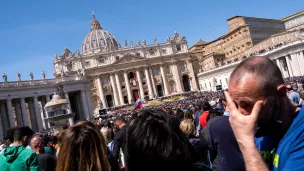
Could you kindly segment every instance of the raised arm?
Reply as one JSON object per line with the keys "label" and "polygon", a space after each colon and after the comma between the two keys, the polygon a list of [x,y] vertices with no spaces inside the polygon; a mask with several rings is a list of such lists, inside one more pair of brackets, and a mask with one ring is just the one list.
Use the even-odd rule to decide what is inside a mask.
{"label": "raised arm", "polygon": [[261,109],[263,102],[261,101],[256,102],[250,115],[244,115],[238,111],[238,110],[235,104],[227,91],[225,94],[227,100],[227,104],[229,108],[230,112],[230,115],[229,120],[234,133],[245,161],[246,169],[248,171],[267,171],[269,170],[263,160],[258,150],[254,141],[254,135],[257,121],[258,115]]}

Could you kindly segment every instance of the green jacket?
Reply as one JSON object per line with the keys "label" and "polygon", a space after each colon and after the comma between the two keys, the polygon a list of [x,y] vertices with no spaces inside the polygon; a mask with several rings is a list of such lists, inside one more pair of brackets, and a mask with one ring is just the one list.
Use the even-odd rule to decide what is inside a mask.
{"label": "green jacket", "polygon": [[25,147],[21,146],[12,146],[7,148],[1,153],[0,158],[0,170],[3,171],[38,171],[42,170],[40,168],[38,159],[36,153],[30,149],[26,149]]}

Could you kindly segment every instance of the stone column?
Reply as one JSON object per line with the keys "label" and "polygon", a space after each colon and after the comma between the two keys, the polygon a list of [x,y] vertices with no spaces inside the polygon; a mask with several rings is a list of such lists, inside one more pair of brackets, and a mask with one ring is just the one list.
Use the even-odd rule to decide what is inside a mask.
{"label": "stone column", "polygon": [[283,78],[286,78],[284,74],[284,70],[282,66],[281,65],[280,60],[278,57],[276,60],[276,63],[280,70],[282,74]]}
{"label": "stone column", "polygon": [[161,74],[164,87],[164,92],[165,96],[168,96],[169,94],[169,90],[167,76],[165,70],[164,65],[160,65],[160,70]]}
{"label": "stone column", "polygon": [[46,102],[45,98],[43,97],[41,97],[41,104],[43,116],[42,119],[43,128],[46,130],[48,129],[48,127],[45,120],[46,116],[46,111],[44,109]]}
{"label": "stone column", "polygon": [[39,132],[43,131],[42,123],[41,112],[40,114],[40,109],[38,101],[38,97],[36,96],[33,97],[34,101],[34,108],[36,116],[37,126]]}
{"label": "stone column", "polygon": [[116,88],[115,79],[113,74],[110,74],[110,78],[111,84],[113,91],[114,101],[115,105],[113,106],[117,106],[120,105],[118,97],[117,89]]}
{"label": "stone column", "polygon": [[[46,102],[49,102],[50,100],[50,95],[46,95],[45,98],[46,96]],[[45,113],[45,117],[48,118],[48,113],[45,109],[43,105],[43,109]],[[47,129],[48,127],[50,130],[51,126],[49,121],[46,121],[47,125]]]}
{"label": "stone column", "polygon": [[2,117],[0,112],[0,140],[3,140],[4,134],[4,125],[1,123],[4,123],[4,121],[2,121]]}
{"label": "stone column", "polygon": [[35,113],[34,105],[33,104],[33,100],[31,99],[29,99],[28,103],[30,115],[31,124],[31,128],[35,131],[38,131],[36,118]]}
{"label": "stone column", "polygon": [[178,68],[177,63],[174,63],[173,66],[172,65],[174,79],[176,83],[176,87],[177,93],[181,93],[183,92],[182,85],[181,81],[180,72]]}
{"label": "stone column", "polygon": [[198,90],[196,78],[193,67],[191,60],[192,59],[188,59],[186,62],[187,68],[190,74],[189,73],[189,77],[191,77],[190,86],[191,84],[191,91],[196,91]]}
{"label": "stone column", "polygon": [[143,88],[142,81],[139,68],[136,69],[136,74],[139,86],[140,92],[140,99],[143,100],[144,100],[144,92]]}
{"label": "stone column", "polygon": [[14,101],[15,114],[17,122],[17,125],[18,127],[23,126],[22,116],[19,104],[16,98]]}
{"label": "stone column", "polygon": [[3,140],[4,135],[6,131],[5,125],[3,125],[7,122],[5,120],[4,122],[4,117],[5,113],[3,113],[2,107],[2,103],[0,100],[0,140]]}
{"label": "stone column", "polygon": [[28,114],[26,108],[25,100],[22,96],[22,98],[20,98],[21,114],[22,112],[23,124],[25,126],[29,126]]}
{"label": "stone column", "polygon": [[85,90],[81,90],[81,96],[82,106],[84,114],[86,120],[90,119],[88,107],[88,103],[87,102]]}
{"label": "stone column", "polygon": [[8,118],[5,107],[4,101],[0,101],[0,110],[1,116],[0,114],[1,118],[3,131],[4,133],[10,128]]}
{"label": "stone column", "polygon": [[132,104],[132,98],[133,100],[132,96],[130,84],[128,77],[128,73],[126,72],[124,72],[124,77],[127,90],[128,99],[128,103],[131,104]]}
{"label": "stone column", "polygon": [[99,95],[100,99],[103,105],[103,108],[107,108],[107,105],[103,89],[102,80],[101,82],[101,78],[102,77],[98,76],[97,80]]}
{"label": "stone column", "polygon": [[301,76],[301,72],[298,59],[298,53],[295,53],[291,54],[291,62],[290,60],[294,76]]}
{"label": "stone column", "polygon": [[149,99],[153,98],[153,93],[152,86],[150,78],[150,73],[149,75],[148,67],[145,68],[145,73],[148,86]]}
{"label": "stone column", "polygon": [[290,58],[287,56],[289,55],[285,56],[286,61],[288,69],[289,75],[291,77],[293,77],[294,76],[293,71],[293,69],[291,65]]}
{"label": "stone column", "polygon": [[[69,113],[73,113],[71,108],[70,103],[68,92],[65,92],[65,99],[67,99],[69,103],[68,106],[67,112]],[[70,126],[74,125],[74,121],[73,118],[69,118],[69,124]]]}
{"label": "stone column", "polygon": [[298,63],[297,64],[300,69],[300,73],[302,77],[304,74],[304,69],[303,65],[304,63],[303,52],[297,52],[297,61]]}
{"label": "stone column", "polygon": [[302,60],[303,62],[304,60],[304,51],[300,51],[299,54],[300,52],[300,57]]}
{"label": "stone column", "polygon": [[118,93],[120,104],[120,105],[124,105],[124,100],[122,92],[121,85],[119,77],[119,73],[117,72],[116,71],[115,76],[116,82]]}
{"label": "stone column", "polygon": [[17,126],[15,124],[15,122],[13,112],[11,99],[7,99],[6,102],[7,100],[7,106],[8,116],[10,128]]}
{"label": "stone column", "polygon": [[94,117],[92,104],[91,99],[91,95],[90,90],[87,90],[85,91],[87,100],[88,108],[89,113],[88,113],[90,118],[93,118]]}
{"label": "stone column", "polygon": [[156,85],[153,73],[151,66],[149,69],[150,76],[152,77],[150,77],[151,79],[153,91],[153,98],[158,96],[157,95]]}

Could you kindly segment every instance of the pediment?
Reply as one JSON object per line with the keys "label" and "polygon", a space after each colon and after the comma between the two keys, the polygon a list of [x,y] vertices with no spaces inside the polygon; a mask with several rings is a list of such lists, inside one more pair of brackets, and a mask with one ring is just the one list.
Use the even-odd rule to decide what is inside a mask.
{"label": "pediment", "polygon": [[132,63],[138,61],[140,61],[146,58],[138,56],[135,55],[132,55],[128,54],[129,55],[126,55],[122,57],[118,60],[111,64],[119,64]]}

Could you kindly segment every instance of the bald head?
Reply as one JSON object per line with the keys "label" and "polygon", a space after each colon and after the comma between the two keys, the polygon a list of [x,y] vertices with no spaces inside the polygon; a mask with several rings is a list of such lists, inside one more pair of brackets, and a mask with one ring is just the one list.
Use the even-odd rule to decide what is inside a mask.
{"label": "bald head", "polygon": [[275,63],[268,58],[266,57],[262,57],[256,56],[258,57],[251,57],[241,62],[234,70],[231,75],[230,82],[229,84],[233,84],[236,85],[240,83],[246,76],[250,75],[254,76],[256,81],[260,86],[260,92],[262,96],[267,96],[272,95],[275,93],[278,86],[284,84],[284,81],[281,73],[280,70]]}
{"label": "bald head", "polygon": [[37,135],[36,135],[32,137],[30,141],[30,145],[33,151],[34,151],[38,154],[42,153],[44,147],[43,142],[41,137]]}

